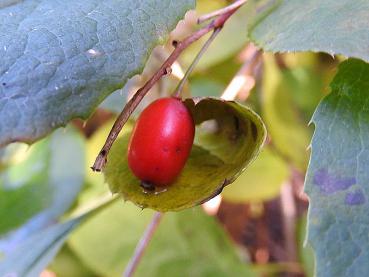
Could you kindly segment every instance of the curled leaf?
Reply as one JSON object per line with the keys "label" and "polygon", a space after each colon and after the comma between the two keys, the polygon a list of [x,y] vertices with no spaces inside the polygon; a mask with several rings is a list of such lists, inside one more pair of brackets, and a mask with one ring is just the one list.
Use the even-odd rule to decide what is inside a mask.
{"label": "curled leaf", "polygon": [[196,99],[188,99],[184,102],[191,112],[197,126],[194,144],[189,158],[183,171],[175,182],[160,192],[148,193],[141,188],[140,181],[130,171],[127,161],[127,148],[129,140],[129,135],[123,135],[113,146],[108,157],[108,162],[104,172],[106,180],[112,192],[120,194],[126,199],[144,208],[150,208],[160,211],[176,211],[195,206],[201,204],[219,194],[225,186],[233,182],[238,176],[257,155],[266,137],[265,127],[259,116],[249,108],[235,102],[211,98],[200,98]]}

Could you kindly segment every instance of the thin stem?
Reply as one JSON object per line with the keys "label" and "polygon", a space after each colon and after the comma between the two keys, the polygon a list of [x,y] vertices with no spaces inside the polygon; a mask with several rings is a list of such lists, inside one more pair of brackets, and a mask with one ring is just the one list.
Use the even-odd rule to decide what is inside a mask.
{"label": "thin stem", "polygon": [[169,73],[172,65],[187,47],[211,31],[215,29],[221,28],[228,19],[238,8],[237,6],[236,8],[222,15],[215,19],[208,25],[200,29],[186,38],[182,41],[177,43],[176,47],[172,53],[153,76],[139,89],[126,105],[116,120],[109,134],[103,147],[100,151],[96,159],[94,164],[91,168],[95,171],[101,171],[107,162],[107,157],[112,145],[126,122],[143,98],[154,85],[165,75]]}
{"label": "thin stem", "polygon": [[177,97],[180,97],[181,93],[186,82],[188,78],[200,60],[201,58],[215,38],[219,33],[221,31],[222,27],[221,27],[214,29],[213,33],[205,43],[194,59],[189,67],[186,72],[184,76],[177,87],[173,95]]}
{"label": "thin stem", "polygon": [[224,14],[230,11],[238,8],[247,2],[247,0],[237,0],[232,4],[226,7],[215,11],[201,16],[201,18],[200,16],[197,21],[199,25],[200,24],[213,18]]}
{"label": "thin stem", "polygon": [[124,277],[132,277],[138,265],[141,260],[144,253],[156,230],[164,214],[159,212],[156,212],[153,217],[151,222],[150,223],[147,227],[144,233],[136,247],[135,251],[123,274]]}
{"label": "thin stem", "polygon": [[283,215],[283,225],[285,240],[285,248],[287,252],[287,258],[289,262],[297,261],[296,237],[295,233],[296,219],[296,206],[292,186],[290,182],[284,184],[281,188],[281,208]]}

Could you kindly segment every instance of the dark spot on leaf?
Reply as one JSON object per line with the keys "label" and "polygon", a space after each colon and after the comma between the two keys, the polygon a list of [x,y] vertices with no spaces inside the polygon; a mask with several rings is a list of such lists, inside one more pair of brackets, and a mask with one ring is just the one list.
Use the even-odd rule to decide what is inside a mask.
{"label": "dark spot on leaf", "polygon": [[251,122],[251,129],[253,140],[256,141],[257,139],[258,131],[257,133],[257,128],[254,122]]}
{"label": "dark spot on leaf", "polygon": [[329,194],[348,189],[352,185],[356,184],[356,179],[353,177],[342,177],[333,175],[329,173],[327,169],[320,169],[315,173],[313,181],[314,181],[315,186],[316,184],[320,189],[322,193]]}
{"label": "dark spot on leaf", "polygon": [[155,185],[152,183],[148,181],[141,181],[141,183],[140,184],[143,189],[148,192],[152,192],[155,191]]}
{"label": "dark spot on leaf", "polygon": [[232,118],[234,118],[235,130],[238,131],[239,131],[240,127],[240,125],[239,118],[235,116]]}
{"label": "dark spot on leaf", "polygon": [[361,205],[365,203],[366,201],[366,200],[365,196],[361,190],[358,190],[354,192],[348,192],[345,198],[345,204],[350,205]]}

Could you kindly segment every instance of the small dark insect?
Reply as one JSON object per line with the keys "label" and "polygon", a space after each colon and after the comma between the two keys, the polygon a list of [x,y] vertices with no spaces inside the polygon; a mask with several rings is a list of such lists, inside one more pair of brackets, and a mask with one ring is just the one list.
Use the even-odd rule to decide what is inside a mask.
{"label": "small dark insect", "polygon": [[153,191],[155,191],[155,187],[153,183],[145,181],[141,181],[140,186],[141,184],[141,186],[144,190],[152,192]]}

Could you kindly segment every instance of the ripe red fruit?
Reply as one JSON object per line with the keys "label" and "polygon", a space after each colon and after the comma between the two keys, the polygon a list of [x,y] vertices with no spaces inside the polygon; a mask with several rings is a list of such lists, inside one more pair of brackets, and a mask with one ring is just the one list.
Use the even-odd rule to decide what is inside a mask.
{"label": "ripe red fruit", "polygon": [[134,175],[141,180],[143,186],[165,186],[171,184],[178,177],[186,162],[190,153],[194,137],[195,127],[193,119],[189,111],[180,99],[176,98],[163,98],[155,101],[148,106],[141,114],[132,133],[128,148],[128,164]]}

